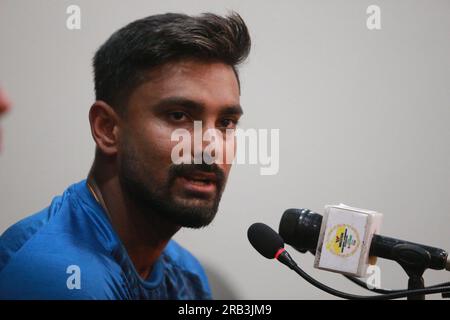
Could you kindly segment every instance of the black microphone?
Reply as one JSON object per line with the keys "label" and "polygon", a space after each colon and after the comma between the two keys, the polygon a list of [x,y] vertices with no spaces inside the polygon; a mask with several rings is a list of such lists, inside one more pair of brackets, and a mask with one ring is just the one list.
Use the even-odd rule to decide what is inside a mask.
{"label": "black microphone", "polygon": [[[320,232],[322,220],[322,216],[307,209],[287,209],[284,213],[281,219],[279,227],[279,233],[285,242],[293,247],[297,250],[303,253],[309,251],[315,254]],[[429,252],[428,268],[437,270],[446,269],[450,271],[450,264],[448,260],[448,253],[444,250],[437,248],[393,238],[375,234],[372,239],[370,247],[369,255],[392,260],[398,260],[398,255],[395,249],[402,246],[407,245],[418,247]],[[410,250],[401,257],[406,263],[412,262],[419,253],[412,250]]]}
{"label": "black microphone", "polygon": [[287,266],[291,269],[294,269],[297,265],[286,250],[284,248],[284,242],[280,235],[268,226],[262,223],[253,223],[249,228],[247,232],[248,240],[252,245],[260,254],[269,259],[276,259]]}
{"label": "black microphone", "polygon": [[431,287],[415,290],[401,290],[386,294],[383,294],[375,296],[365,296],[355,295],[336,290],[319,282],[310,276],[299,267],[284,248],[284,242],[281,236],[268,226],[262,223],[255,223],[250,226],[247,233],[248,239],[252,245],[260,254],[269,259],[276,259],[287,266],[294,271],[309,283],[330,294],[346,299],[370,300],[389,299],[401,298],[411,294],[428,294],[444,292],[448,291],[450,288],[443,285],[438,287]]}

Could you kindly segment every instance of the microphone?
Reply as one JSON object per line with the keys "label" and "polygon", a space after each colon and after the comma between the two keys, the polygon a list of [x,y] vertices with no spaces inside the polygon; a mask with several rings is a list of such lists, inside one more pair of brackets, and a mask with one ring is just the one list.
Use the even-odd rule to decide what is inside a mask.
{"label": "microphone", "polygon": [[284,248],[284,242],[281,236],[277,233],[271,228],[265,224],[261,223],[253,223],[249,228],[247,232],[248,240],[252,245],[260,254],[268,259],[276,259],[287,266],[291,269],[295,269],[297,265],[286,250]]}
{"label": "microphone", "polygon": [[[391,260],[406,264],[411,264],[421,257],[425,250],[427,258],[425,267],[437,270],[445,269],[450,271],[450,260],[448,260],[448,254],[445,250],[429,246],[406,241],[375,234],[373,234],[371,242],[361,244],[369,247],[369,255]],[[279,233],[286,243],[303,253],[309,251],[315,255],[319,250],[318,245],[321,234],[323,217],[321,215],[306,209],[287,209],[284,213],[281,219],[279,227]],[[405,245],[407,250],[403,250],[400,255],[398,249],[405,249]]]}
{"label": "microphone", "polygon": [[287,266],[298,274],[305,280],[316,287],[330,294],[346,299],[369,300],[392,299],[401,298],[413,294],[428,294],[446,292],[450,290],[450,288],[447,283],[425,288],[414,290],[398,290],[383,294],[372,296],[363,296],[351,294],[334,289],[314,279],[299,267],[284,248],[284,242],[281,236],[268,226],[262,223],[255,223],[250,226],[247,232],[248,239],[252,246],[262,255],[268,259],[276,259]]}

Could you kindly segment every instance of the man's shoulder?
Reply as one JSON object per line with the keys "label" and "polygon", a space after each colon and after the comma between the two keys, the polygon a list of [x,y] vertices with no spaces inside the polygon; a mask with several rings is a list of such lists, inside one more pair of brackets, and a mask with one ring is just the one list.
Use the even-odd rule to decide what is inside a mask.
{"label": "man's shoulder", "polygon": [[8,228],[0,237],[0,272],[8,264],[9,260],[25,246],[44,229],[51,223],[52,215],[59,210],[62,200],[60,196],[58,196],[53,199],[52,204],[48,207],[17,222]]}
{"label": "man's shoulder", "polygon": [[[24,240],[22,244],[1,243],[0,254],[6,257],[0,273],[0,299],[116,299],[120,298],[122,283],[120,276],[120,268],[107,252],[98,248],[80,242],[71,234],[61,234],[53,233],[51,228],[48,230],[39,230]],[[22,234],[23,229],[17,226],[18,230],[11,230],[10,236]],[[24,221],[20,223],[30,226],[35,226],[30,222]]]}
{"label": "man's shoulder", "polygon": [[39,240],[42,234],[48,233],[52,233],[56,239],[43,245],[45,246],[51,246],[56,244],[59,239],[58,229],[64,229],[64,223],[68,221],[64,216],[64,212],[70,210],[70,199],[72,195],[72,185],[64,191],[62,195],[55,196],[48,207],[17,222],[8,228],[0,237],[0,272],[14,255],[29,245]]}
{"label": "man's shoulder", "polygon": [[[110,298],[103,295],[104,291],[99,292],[98,288],[110,288],[114,291],[121,286],[121,278],[114,276],[121,273],[119,268],[109,254],[108,248],[99,241],[98,231],[100,227],[88,227],[96,222],[85,218],[79,207],[72,198],[73,190],[73,184],[60,196],[55,197],[49,207],[18,222],[7,229],[0,237],[0,298],[13,299],[48,299],[55,298],[59,299]],[[77,288],[77,275],[81,273],[80,280],[81,289]],[[105,281],[111,282],[105,285]]]}
{"label": "man's shoulder", "polygon": [[32,246],[19,251],[0,272],[0,299],[120,299],[122,281],[120,277],[120,268],[112,259],[97,252],[76,247],[63,240],[58,247],[49,244],[48,250],[35,250]]}

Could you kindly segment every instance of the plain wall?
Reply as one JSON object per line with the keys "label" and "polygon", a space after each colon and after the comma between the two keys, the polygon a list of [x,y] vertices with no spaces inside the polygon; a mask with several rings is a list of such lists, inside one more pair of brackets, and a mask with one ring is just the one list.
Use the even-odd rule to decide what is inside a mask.
{"label": "plain wall", "polygon": [[[243,128],[280,128],[280,170],[276,176],[261,176],[257,165],[239,165],[233,168],[217,217],[209,227],[201,230],[182,229],[175,238],[198,257],[207,269],[216,298],[271,299],[298,299],[333,298],[307,283],[283,266],[263,258],[248,244],[246,230],[254,222],[264,222],[277,229],[282,212],[289,207],[306,207],[322,213],[325,205],[341,203],[384,212],[382,234],[449,249],[450,195],[450,0],[418,1],[316,1],[122,1],[0,0],[0,83],[14,102],[13,111],[1,122],[4,132],[3,152],[0,156],[0,233],[15,222],[49,205],[53,197],[63,192],[67,186],[86,177],[93,158],[94,146],[88,123],[88,110],[94,99],[91,60],[96,49],[117,29],[138,18],[163,12],[179,12],[194,14],[210,11],[221,14],[233,9],[241,14],[250,29],[253,45],[249,59],[241,68],[242,94],[241,101],[244,108]],[[294,258],[313,276],[330,285],[346,291],[363,292],[339,275],[313,269],[313,255],[303,255],[291,249]],[[406,276],[397,264],[379,259],[382,287],[406,288]],[[372,4],[380,5],[382,30],[370,31],[366,28],[366,8]],[[81,30],[66,29],[66,8],[72,4],[80,5],[82,19]],[[426,271],[426,284],[448,281],[448,272]]]}

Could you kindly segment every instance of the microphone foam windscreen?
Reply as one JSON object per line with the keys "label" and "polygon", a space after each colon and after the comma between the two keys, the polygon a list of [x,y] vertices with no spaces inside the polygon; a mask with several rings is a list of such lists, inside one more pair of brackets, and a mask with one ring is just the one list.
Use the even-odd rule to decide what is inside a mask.
{"label": "microphone foam windscreen", "polygon": [[260,254],[269,259],[273,259],[280,248],[284,248],[284,243],[282,239],[279,234],[275,232],[272,228],[262,223],[255,223],[250,226],[247,233],[249,241],[252,245]]}

